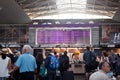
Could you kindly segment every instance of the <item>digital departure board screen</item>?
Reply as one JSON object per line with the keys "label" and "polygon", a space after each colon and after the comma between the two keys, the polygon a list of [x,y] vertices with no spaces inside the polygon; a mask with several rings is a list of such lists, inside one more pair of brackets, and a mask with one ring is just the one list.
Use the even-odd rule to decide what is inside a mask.
{"label": "digital departure board screen", "polygon": [[76,29],[74,30],[38,30],[37,35],[37,43],[40,44],[64,44],[62,43],[67,44],[90,44],[90,30],[88,29]]}

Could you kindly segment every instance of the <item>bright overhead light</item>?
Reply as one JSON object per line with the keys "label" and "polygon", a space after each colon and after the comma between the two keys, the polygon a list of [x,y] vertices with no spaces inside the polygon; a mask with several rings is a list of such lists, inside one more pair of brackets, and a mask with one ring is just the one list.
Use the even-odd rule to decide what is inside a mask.
{"label": "bright overhead light", "polygon": [[110,19],[112,18],[107,16],[101,15],[97,15],[93,14],[95,15],[90,14],[86,14],[76,13],[68,13],[64,14],[59,14],[53,15],[45,16],[34,18],[35,19]]}
{"label": "bright overhead light", "polygon": [[47,16],[43,16],[35,18],[33,19],[110,19],[113,18],[105,15],[90,14],[90,12],[89,14],[87,7],[86,9],[87,1],[88,0],[56,0],[57,12],[56,14],[52,14]]}
{"label": "bright overhead light", "polygon": [[74,8],[83,8],[81,9],[86,8],[87,0],[57,0],[56,3],[58,9],[67,8],[73,9]]}

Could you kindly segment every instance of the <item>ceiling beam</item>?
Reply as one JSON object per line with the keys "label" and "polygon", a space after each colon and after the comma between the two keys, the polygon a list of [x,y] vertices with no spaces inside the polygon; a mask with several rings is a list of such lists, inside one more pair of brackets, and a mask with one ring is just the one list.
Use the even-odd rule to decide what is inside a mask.
{"label": "ceiling beam", "polygon": [[109,15],[107,11],[100,12],[102,11],[98,10],[96,11],[92,10],[88,10],[84,11],[85,10],[77,11],[73,11],[75,12],[69,11],[67,11],[63,9],[64,10],[57,11],[55,10],[50,12],[44,13],[42,13],[42,14],[38,12],[39,13],[36,12],[30,15],[32,18],[38,17],[41,16],[45,16],[52,15],[57,14],[55,15],[60,14],[61,14],[65,13],[63,14],[68,13],[80,13],[87,14],[88,13],[93,15],[97,14],[95,15],[100,15],[113,16],[112,12],[111,15],[109,12]]}

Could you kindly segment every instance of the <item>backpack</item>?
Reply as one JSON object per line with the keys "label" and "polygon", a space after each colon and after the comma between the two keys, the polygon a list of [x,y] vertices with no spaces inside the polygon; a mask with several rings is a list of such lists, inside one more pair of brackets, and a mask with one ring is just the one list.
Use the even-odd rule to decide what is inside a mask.
{"label": "backpack", "polygon": [[50,69],[54,70],[59,68],[59,61],[57,57],[55,56],[50,56],[50,61],[49,65]]}
{"label": "backpack", "polygon": [[65,56],[61,58],[60,61],[60,69],[65,70],[69,68],[69,58],[66,56]]}
{"label": "backpack", "polygon": [[91,70],[97,69],[99,62],[96,61],[96,56],[94,55],[95,54],[90,51],[90,61],[89,66]]}
{"label": "backpack", "polygon": [[42,77],[45,77],[47,74],[47,70],[45,66],[43,65],[45,64],[41,64],[40,69],[39,75]]}

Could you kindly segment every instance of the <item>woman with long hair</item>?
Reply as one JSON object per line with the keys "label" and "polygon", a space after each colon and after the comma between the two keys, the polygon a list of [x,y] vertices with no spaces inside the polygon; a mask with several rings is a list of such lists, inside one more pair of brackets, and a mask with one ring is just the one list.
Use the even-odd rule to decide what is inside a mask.
{"label": "woman with long hair", "polygon": [[38,54],[36,56],[37,70],[37,76],[38,80],[42,80],[42,78],[39,74],[40,70],[40,67],[43,61],[43,57],[42,53],[38,52]]}

